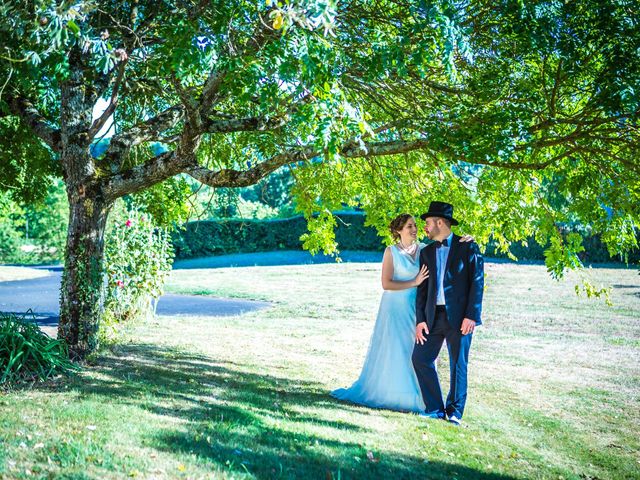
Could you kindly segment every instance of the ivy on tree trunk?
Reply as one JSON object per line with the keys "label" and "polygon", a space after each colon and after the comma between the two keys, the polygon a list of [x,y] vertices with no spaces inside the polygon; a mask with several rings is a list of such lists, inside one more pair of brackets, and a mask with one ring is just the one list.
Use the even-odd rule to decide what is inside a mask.
{"label": "ivy on tree trunk", "polygon": [[103,262],[104,258],[104,239],[107,217],[111,205],[103,200],[72,194],[70,198],[70,215],[61,293],[61,307],[58,337],[65,340],[76,357],[83,357],[97,348],[97,337],[100,319],[103,312],[104,284]]}

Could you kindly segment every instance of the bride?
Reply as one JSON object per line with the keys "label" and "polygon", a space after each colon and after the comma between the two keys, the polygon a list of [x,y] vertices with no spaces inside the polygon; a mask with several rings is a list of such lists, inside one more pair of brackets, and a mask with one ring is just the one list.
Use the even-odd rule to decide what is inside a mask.
{"label": "bride", "polygon": [[[417,230],[415,219],[410,214],[401,214],[390,223],[389,228],[397,243],[385,249],[382,266],[382,286],[384,290],[366,358],[358,380],[350,388],[333,390],[330,394],[335,398],[367,406],[401,411],[424,412],[425,406],[411,360],[415,340],[416,304],[416,287],[430,276],[426,266],[419,267],[419,254],[425,244],[416,242]],[[460,241],[471,241],[471,237],[465,236]]]}

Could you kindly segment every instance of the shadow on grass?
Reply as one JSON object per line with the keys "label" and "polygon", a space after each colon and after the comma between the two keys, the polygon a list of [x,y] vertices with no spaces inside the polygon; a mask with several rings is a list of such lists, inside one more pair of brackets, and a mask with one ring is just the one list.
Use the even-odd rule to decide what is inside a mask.
{"label": "shadow on grass", "polygon": [[97,374],[76,379],[72,386],[81,395],[103,396],[105,402],[131,404],[160,415],[177,418],[182,422],[166,422],[171,426],[156,432],[146,442],[149,447],[167,451],[194,454],[205,464],[212,463],[235,474],[249,474],[257,478],[409,478],[507,479],[513,477],[497,474],[489,474],[461,465],[438,462],[426,462],[424,458],[386,450],[373,453],[373,460],[368,458],[367,449],[353,439],[367,433],[366,426],[339,420],[327,420],[322,411],[337,410],[366,415],[368,410],[335,402],[320,384],[248,372],[243,365],[230,362],[215,362],[209,357],[151,345],[129,345],[118,348],[117,352],[102,356],[93,370]]}

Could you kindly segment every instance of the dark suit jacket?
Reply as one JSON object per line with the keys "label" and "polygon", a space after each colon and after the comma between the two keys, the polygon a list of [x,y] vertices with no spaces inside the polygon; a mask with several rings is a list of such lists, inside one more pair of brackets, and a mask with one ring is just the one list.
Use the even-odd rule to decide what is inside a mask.
{"label": "dark suit jacket", "polygon": [[[465,317],[476,321],[476,325],[480,325],[484,282],[484,273],[483,260],[477,244],[473,242],[460,243],[460,237],[454,234],[448,255],[443,283],[447,316],[449,322],[453,328],[459,329]],[[436,309],[436,285],[438,277],[435,244],[431,244],[423,248],[420,255],[420,265],[427,265],[429,272],[429,278],[418,287],[416,303],[416,324],[426,322],[429,329],[433,326]]]}

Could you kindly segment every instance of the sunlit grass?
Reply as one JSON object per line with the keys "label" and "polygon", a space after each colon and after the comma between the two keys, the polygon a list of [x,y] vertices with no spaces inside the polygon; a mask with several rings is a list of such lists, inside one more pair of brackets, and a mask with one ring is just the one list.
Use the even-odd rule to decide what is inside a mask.
{"label": "sunlit grass", "polygon": [[[327,391],[350,384],[358,375],[367,347],[381,292],[378,264],[343,264],[174,271],[168,288],[172,291],[271,300],[273,307],[238,317],[163,317],[132,329],[123,345],[102,355],[78,378],[0,397],[0,477],[21,478],[31,475],[73,478],[482,478],[638,478],[640,446],[637,433],[640,422],[640,280],[635,270],[597,269],[597,280],[613,286],[614,307],[574,296],[572,277],[558,284],[549,279],[542,266],[489,263],[487,269],[485,324],[475,335],[471,354],[469,399],[464,429],[402,413],[363,408],[334,401]],[[439,369],[446,376],[447,362],[444,354]]]}
{"label": "sunlit grass", "polygon": [[46,270],[42,270],[26,267],[0,265],[0,282],[23,280],[48,276],[50,273]]}

